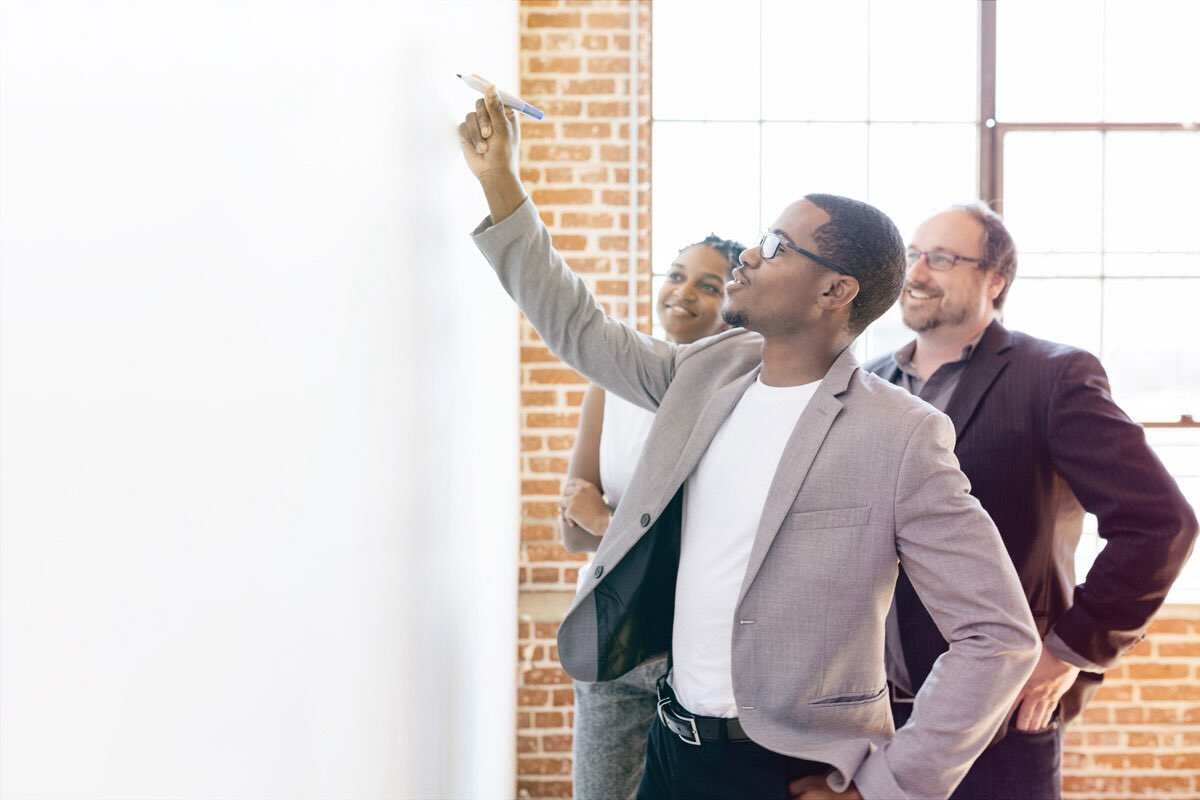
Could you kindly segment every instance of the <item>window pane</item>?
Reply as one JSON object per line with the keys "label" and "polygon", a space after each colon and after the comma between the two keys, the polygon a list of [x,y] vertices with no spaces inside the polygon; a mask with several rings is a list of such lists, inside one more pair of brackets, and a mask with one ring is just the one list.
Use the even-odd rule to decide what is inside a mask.
{"label": "window pane", "polygon": [[1094,561],[1103,548],[1105,541],[1099,538],[1097,531],[1098,523],[1094,515],[1089,513],[1084,515],[1081,537],[1075,551],[1074,565],[1075,567],[1074,582],[1078,583],[1084,580]]}
{"label": "window pane", "polygon": [[902,2],[873,2],[870,7],[870,117],[879,120],[958,121],[972,122],[977,119],[977,91],[978,11],[976,3],[959,0],[906,0]]}
{"label": "window pane", "polygon": [[1176,421],[1182,413],[1200,418],[1200,339],[1195,334],[1195,312],[1200,293],[1200,280],[1160,279],[1108,279],[1104,295],[1104,347],[1103,362],[1110,376],[1115,398],[1135,420]]}
{"label": "window pane", "polygon": [[1055,254],[1018,252],[1017,280],[1025,276],[1034,277],[1041,276],[1048,277],[1099,277],[1102,273],[1102,257],[1100,253],[1073,254]]}
{"label": "window pane", "polygon": [[[1178,479],[1189,479],[1200,480],[1200,428],[1145,428],[1146,436],[1148,442],[1162,461],[1167,470]],[[1199,508],[1198,496],[1190,502]]]}
{"label": "window pane", "polygon": [[896,351],[902,346],[915,338],[915,334],[903,324],[898,302],[867,328],[860,340],[865,342],[861,357],[864,361]]}
{"label": "window pane", "polygon": [[[867,0],[841,0],[834,4],[823,0],[764,0],[762,7],[763,22],[762,47],[763,114],[766,119],[792,120],[865,120],[867,111]],[[754,60],[753,48],[734,48],[733,59],[748,54]],[[729,3],[734,6],[750,5]]]}
{"label": "window pane", "polygon": [[[1104,261],[1104,271],[1107,276],[1142,277],[1159,276],[1185,276],[1200,277],[1200,253],[1188,254],[1106,254]],[[1193,295],[1193,302],[1200,308],[1200,296]],[[1195,291],[1200,292],[1200,285]]]}
{"label": "window pane", "polygon": [[759,230],[759,175],[758,126],[753,123],[676,123],[656,122],[653,129],[652,192],[653,222],[652,269],[663,273],[682,246],[700,240],[710,232],[745,242]]}
{"label": "window pane", "polygon": [[805,123],[768,123],[763,125],[763,188],[761,229],[765,229],[787,205],[808,193],[831,193],[864,199],[867,192],[867,124]]}
{"label": "window pane", "polygon": [[1021,331],[1037,337],[1076,346],[1096,354],[1100,354],[1101,316],[1101,282],[1097,279],[1055,279],[1019,277],[1013,284],[1004,307],[1004,324],[1011,329]]}
{"label": "window pane", "polygon": [[1105,164],[1105,245],[1108,250],[1147,252],[1158,251],[1185,251],[1200,252],[1200,226],[1196,222],[1196,187],[1200,180],[1200,133],[1174,132],[1117,132],[1106,135]]}
{"label": "window pane", "polygon": [[1102,134],[1095,132],[1064,132],[1044,133],[1010,132],[1003,138],[1004,204],[1006,223],[1019,249],[1024,251],[1097,252],[1101,249],[1101,210]]}
{"label": "window pane", "polygon": [[869,189],[868,201],[890,215],[906,239],[925,217],[954,203],[970,201],[977,196],[975,159],[976,151],[975,126],[968,124],[909,124],[882,123],[870,125]]}
{"label": "window pane", "polygon": [[653,114],[655,118],[678,119],[757,119],[759,115],[759,65],[754,53],[759,39],[759,19],[757,3],[736,4],[714,0],[656,0],[653,9]]}
{"label": "window pane", "polygon": [[1106,26],[1105,118],[1112,121],[1190,122],[1200,120],[1200,93],[1196,87],[1200,77],[1195,54],[1195,35],[1200,26],[1200,5],[1193,0],[1110,0],[1105,4]]}
{"label": "window pane", "polygon": [[[1178,429],[1146,428],[1147,439],[1167,469],[1176,480],[1189,503],[1195,508],[1200,508],[1200,428]],[[1200,550],[1196,550],[1169,593],[1167,602],[1182,603],[1200,603]]]}
{"label": "window pane", "polygon": [[997,25],[997,117],[1002,122],[1061,121],[1098,121],[1102,116],[1103,34],[1103,14],[1096,0],[1006,0],[996,3]]}

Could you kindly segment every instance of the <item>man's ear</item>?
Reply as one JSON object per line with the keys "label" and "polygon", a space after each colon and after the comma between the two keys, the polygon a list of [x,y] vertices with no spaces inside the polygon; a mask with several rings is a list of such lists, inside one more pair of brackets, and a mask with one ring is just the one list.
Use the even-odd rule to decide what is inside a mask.
{"label": "man's ear", "polygon": [[860,287],[857,279],[851,276],[837,275],[830,283],[818,299],[818,306],[825,310],[834,310],[850,304],[859,293]]}
{"label": "man's ear", "polygon": [[994,270],[988,272],[988,298],[994,302],[1007,284],[1007,280],[998,272]]}

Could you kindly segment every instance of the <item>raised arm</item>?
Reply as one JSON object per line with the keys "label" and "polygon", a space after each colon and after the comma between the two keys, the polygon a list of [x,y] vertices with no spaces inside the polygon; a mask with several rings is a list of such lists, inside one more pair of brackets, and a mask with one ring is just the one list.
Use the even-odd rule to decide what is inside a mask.
{"label": "raised arm", "polygon": [[516,161],[517,145],[519,141],[519,125],[514,111],[502,105],[495,87],[489,84],[484,97],[476,101],[476,110],[468,114],[459,128],[460,145],[467,164],[480,183],[485,195],[493,223],[498,223],[509,217],[525,200],[527,196],[519,179]]}
{"label": "raised arm", "polygon": [[652,338],[606,316],[582,280],[572,272],[552,246],[550,236],[519,181],[515,160],[518,131],[513,112],[504,108],[492,86],[458,129],[464,158],[482,186],[492,215],[472,235],[502,283],[554,354],[595,383],[641,407],[655,411],[673,376],[676,368],[676,347]]}

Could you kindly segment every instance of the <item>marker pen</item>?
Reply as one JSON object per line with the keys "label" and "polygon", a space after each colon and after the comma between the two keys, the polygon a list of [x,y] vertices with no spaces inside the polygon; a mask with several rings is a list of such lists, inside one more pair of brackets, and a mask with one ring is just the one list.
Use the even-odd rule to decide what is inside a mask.
{"label": "marker pen", "polygon": [[[502,104],[539,120],[543,119],[545,113],[521,99],[506,92],[498,90],[498,94]],[[455,74],[470,87],[482,93],[485,92],[486,82],[474,74],[469,75]]]}

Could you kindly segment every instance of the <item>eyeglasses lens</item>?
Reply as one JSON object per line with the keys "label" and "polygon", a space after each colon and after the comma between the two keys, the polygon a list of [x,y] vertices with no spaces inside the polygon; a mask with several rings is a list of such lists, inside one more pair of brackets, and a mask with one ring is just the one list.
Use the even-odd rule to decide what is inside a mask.
{"label": "eyeglasses lens", "polygon": [[917,250],[910,250],[906,252],[906,260],[909,265],[915,264],[924,255],[929,268],[942,271],[946,270],[952,267],[955,262],[955,258],[944,253],[932,252],[923,253]]}
{"label": "eyeglasses lens", "polygon": [[774,258],[778,251],[780,243],[780,239],[774,234],[769,233],[764,235],[760,241],[760,246],[763,258],[768,260]]}

